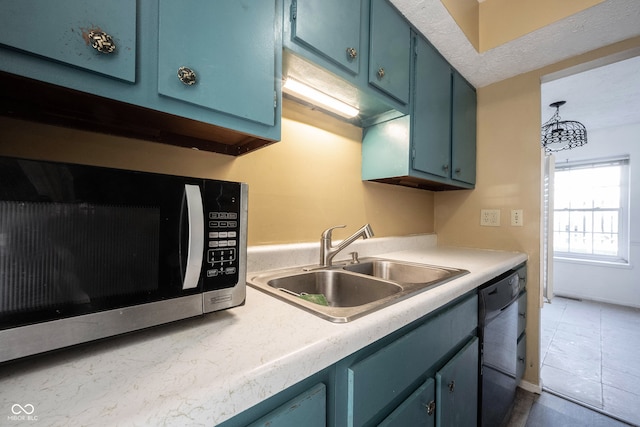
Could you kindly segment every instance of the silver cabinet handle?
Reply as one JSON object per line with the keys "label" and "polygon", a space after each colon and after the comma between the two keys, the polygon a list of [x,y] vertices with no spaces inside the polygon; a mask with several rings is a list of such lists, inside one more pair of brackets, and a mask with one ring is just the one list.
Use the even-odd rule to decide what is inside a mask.
{"label": "silver cabinet handle", "polygon": [[195,72],[191,69],[187,67],[183,66],[182,66],[178,69],[177,73],[178,77],[182,83],[188,86],[194,85],[196,83],[197,79]]}
{"label": "silver cabinet handle", "polygon": [[380,79],[384,78],[385,74],[385,72],[384,68],[380,67],[378,71],[377,72],[377,77]]}
{"label": "silver cabinet handle", "polygon": [[92,48],[93,48],[99,52],[107,54],[113,53],[116,49],[116,46],[111,36],[105,32],[93,30],[88,33],[88,38]]}
{"label": "silver cabinet handle", "polygon": [[461,172],[461,169],[460,168],[456,168],[455,171],[455,172],[458,176]]}
{"label": "silver cabinet handle", "polygon": [[356,48],[350,47],[349,46],[346,50],[347,54],[350,59],[354,59],[357,58],[358,53]]}
{"label": "silver cabinet handle", "polygon": [[450,392],[454,392],[455,388],[455,381],[453,380],[448,384],[448,388]]}
{"label": "silver cabinet handle", "polygon": [[204,218],[202,198],[199,185],[195,185],[185,184],[185,195],[188,214],[188,223],[189,227],[188,232],[188,249],[186,266],[182,289],[191,289],[197,287],[201,272],[204,248]]}
{"label": "silver cabinet handle", "polygon": [[445,172],[449,170],[449,166],[448,164],[444,164],[442,167],[443,171],[445,171]]}

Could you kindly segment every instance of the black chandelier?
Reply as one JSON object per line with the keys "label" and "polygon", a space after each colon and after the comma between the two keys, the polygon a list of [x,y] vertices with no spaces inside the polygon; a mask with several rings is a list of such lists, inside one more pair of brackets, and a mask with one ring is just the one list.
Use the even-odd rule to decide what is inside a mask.
{"label": "black chandelier", "polygon": [[575,121],[562,121],[559,114],[559,108],[567,102],[565,101],[558,101],[551,104],[550,107],[556,107],[556,112],[547,122],[542,125],[541,132],[541,142],[546,154],[554,152],[575,148],[587,144],[587,132],[585,127],[582,123]]}

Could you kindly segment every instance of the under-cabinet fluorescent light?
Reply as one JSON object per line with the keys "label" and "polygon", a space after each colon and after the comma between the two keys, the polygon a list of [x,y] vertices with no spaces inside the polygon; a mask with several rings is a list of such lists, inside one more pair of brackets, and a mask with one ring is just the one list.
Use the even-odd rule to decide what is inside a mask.
{"label": "under-cabinet fluorescent light", "polygon": [[290,78],[287,78],[283,86],[283,91],[293,96],[302,100],[318,106],[346,118],[353,118],[359,114],[359,110],[347,104],[321,92],[302,83]]}

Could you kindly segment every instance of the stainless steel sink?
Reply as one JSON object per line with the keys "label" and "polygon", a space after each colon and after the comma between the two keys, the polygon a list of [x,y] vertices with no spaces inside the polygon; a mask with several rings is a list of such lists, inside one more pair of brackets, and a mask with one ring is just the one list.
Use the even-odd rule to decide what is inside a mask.
{"label": "stainless steel sink", "polygon": [[359,306],[383,299],[400,292],[402,288],[394,283],[377,280],[364,276],[350,274],[346,271],[331,269],[333,270],[319,270],[270,279],[267,283],[270,287],[299,294],[323,294],[331,307],[354,307]]}
{"label": "stainless steel sink", "polygon": [[[336,264],[330,267],[322,267],[312,266],[283,269],[259,273],[249,278],[248,284],[253,287],[330,321],[338,323],[342,323],[350,321],[426,290],[440,285],[468,273],[466,270],[397,261],[379,258],[365,258],[356,264]],[[305,294],[320,294],[327,298],[328,305],[320,305],[297,296]]]}
{"label": "stainless steel sink", "polygon": [[376,277],[383,279],[406,284],[427,284],[450,278],[453,269],[435,266],[429,266],[421,264],[408,263],[383,259],[373,259],[365,262],[344,266],[345,270]]}

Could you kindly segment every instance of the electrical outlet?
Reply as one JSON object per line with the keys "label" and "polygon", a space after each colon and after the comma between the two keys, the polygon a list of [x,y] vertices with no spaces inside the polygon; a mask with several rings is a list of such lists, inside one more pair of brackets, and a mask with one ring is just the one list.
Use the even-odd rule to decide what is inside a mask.
{"label": "electrical outlet", "polygon": [[521,209],[513,209],[515,210],[511,210],[511,225],[514,226],[523,226],[523,210]]}
{"label": "electrical outlet", "polygon": [[480,226],[500,226],[500,209],[482,209],[481,213]]}

